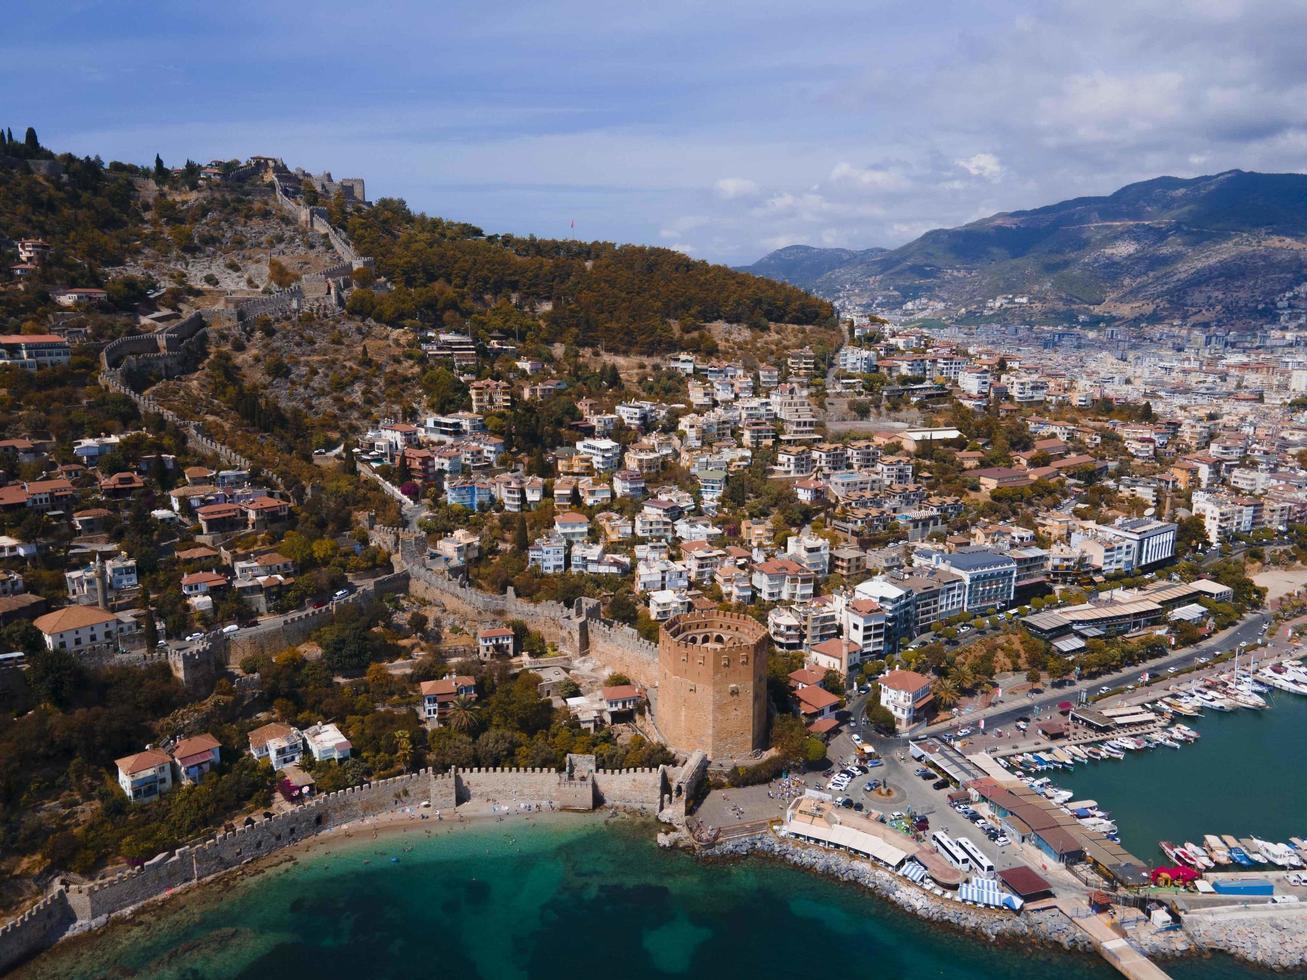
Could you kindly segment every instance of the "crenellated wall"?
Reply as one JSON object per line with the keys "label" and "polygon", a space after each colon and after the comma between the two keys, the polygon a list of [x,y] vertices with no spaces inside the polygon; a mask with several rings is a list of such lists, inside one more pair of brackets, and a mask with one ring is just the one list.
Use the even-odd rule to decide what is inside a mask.
{"label": "crenellated wall", "polygon": [[0,974],[4,974],[57,942],[75,921],[76,917],[64,893],[60,890],[29,909],[20,916],[0,927]]}
{"label": "crenellated wall", "polygon": [[558,809],[591,810],[600,803],[657,814],[680,781],[679,770],[662,768],[613,771],[592,770],[592,757],[569,756],[567,770],[535,769],[470,769],[439,773],[428,769],[319,796],[290,811],[216,836],[204,842],[158,855],[137,869],[90,883],[69,885],[0,928],[0,974],[57,942],[75,922],[91,923],[135,907],[185,885],[205,879],[336,827],[407,807],[416,809],[427,800],[434,810],[452,811],[458,802],[549,803]]}

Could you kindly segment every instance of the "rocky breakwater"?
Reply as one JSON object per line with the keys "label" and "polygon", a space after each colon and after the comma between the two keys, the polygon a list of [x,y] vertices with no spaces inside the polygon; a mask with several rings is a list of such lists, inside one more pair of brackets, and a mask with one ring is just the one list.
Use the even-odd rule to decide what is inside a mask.
{"label": "rocky breakwater", "polygon": [[1183,917],[1184,930],[1198,947],[1208,952],[1221,952],[1263,967],[1279,970],[1297,970],[1307,966],[1307,905],[1278,904],[1274,905],[1231,906],[1188,911]]}
{"label": "rocky breakwater", "polygon": [[1050,943],[1068,950],[1094,952],[1093,944],[1060,910],[1053,909],[1017,914],[979,909],[936,898],[890,872],[843,854],[776,838],[767,833],[718,845],[702,853],[713,859],[759,856],[781,860],[800,868],[838,880],[862,886],[913,915],[998,941]]}

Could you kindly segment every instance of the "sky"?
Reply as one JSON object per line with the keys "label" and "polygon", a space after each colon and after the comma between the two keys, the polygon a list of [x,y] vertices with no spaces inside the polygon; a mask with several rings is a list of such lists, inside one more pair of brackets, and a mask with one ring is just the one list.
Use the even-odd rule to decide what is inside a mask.
{"label": "sky", "polygon": [[144,163],[276,155],[292,166],[366,178],[369,198],[402,197],[414,208],[496,231],[665,245],[701,258],[741,265],[788,243],[857,248],[900,245],[927,230],[1082,195],[1108,193],[1131,181],[1162,175],[1191,176],[1231,169],[1301,172],[1307,165],[1307,3],[1302,0],[884,0],[576,2],[316,2],[308,4],[57,0],[12,5],[0,39],[0,122],[18,132],[30,124],[52,149]]}

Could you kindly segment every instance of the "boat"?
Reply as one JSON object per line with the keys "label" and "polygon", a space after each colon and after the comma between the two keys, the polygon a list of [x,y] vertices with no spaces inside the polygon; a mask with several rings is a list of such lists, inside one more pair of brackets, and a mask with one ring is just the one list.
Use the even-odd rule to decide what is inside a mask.
{"label": "boat", "polygon": [[1125,751],[1110,743],[1105,743],[1100,749],[1104,756],[1113,759],[1124,759]]}
{"label": "boat", "polygon": [[1179,862],[1197,869],[1201,869],[1201,865],[1198,858],[1185,847],[1173,845],[1173,856]]}
{"label": "boat", "polygon": [[1159,846],[1168,859],[1175,863],[1179,861],[1175,845],[1168,841],[1160,841]]}
{"label": "boat", "polygon": [[1307,840],[1306,840],[1296,836],[1290,838],[1290,844],[1301,852],[1307,852]]}
{"label": "boat", "polygon": [[1174,726],[1174,730],[1188,741],[1196,741],[1200,736],[1199,732],[1185,725],[1181,724]]}
{"label": "boat", "polygon": [[1091,817],[1080,818],[1079,823],[1088,829],[1105,834],[1115,834],[1118,829],[1115,824],[1110,821],[1100,817],[1089,816]]}
{"label": "boat", "polygon": [[1193,857],[1197,865],[1203,869],[1209,869],[1213,867],[1215,863],[1205,850],[1197,845],[1190,841],[1186,841],[1183,846],[1186,851]]}
{"label": "boat", "polygon": [[1281,867],[1292,868],[1301,868],[1303,864],[1302,860],[1293,850],[1283,843],[1268,841],[1254,837],[1253,840],[1265,856],[1269,858],[1271,862]]}
{"label": "boat", "polygon": [[1250,860],[1259,864],[1263,864],[1270,863],[1265,855],[1261,851],[1254,840],[1250,838],[1242,838],[1240,843]]}
{"label": "boat", "polygon": [[1100,747],[1094,746],[1086,746],[1083,750],[1090,759],[1094,761],[1101,761],[1106,757]]}
{"label": "boat", "polygon": [[1228,849],[1216,835],[1209,834],[1204,836],[1203,841],[1205,849],[1215,863],[1219,865],[1229,865],[1232,861]]}
{"label": "boat", "polygon": [[1252,867],[1254,863],[1241,846],[1236,845],[1229,847],[1229,855],[1234,862],[1244,867]]}

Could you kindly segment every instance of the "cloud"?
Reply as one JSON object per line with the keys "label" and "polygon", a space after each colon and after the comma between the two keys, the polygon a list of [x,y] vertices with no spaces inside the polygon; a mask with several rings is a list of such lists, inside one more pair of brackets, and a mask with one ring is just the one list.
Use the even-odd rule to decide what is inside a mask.
{"label": "cloud", "polygon": [[909,182],[903,175],[884,168],[872,167],[859,167],[842,160],[834,166],[829,177],[832,182],[849,184],[868,189],[880,191],[895,191],[904,189],[909,186]]}
{"label": "cloud", "polygon": [[725,177],[716,181],[714,188],[718,196],[727,200],[756,197],[760,193],[761,189],[758,183],[747,178],[737,177]]}
{"label": "cloud", "polygon": [[956,161],[957,165],[972,176],[994,181],[1001,179],[1005,172],[998,158],[994,154],[982,152],[973,155],[967,158]]}

